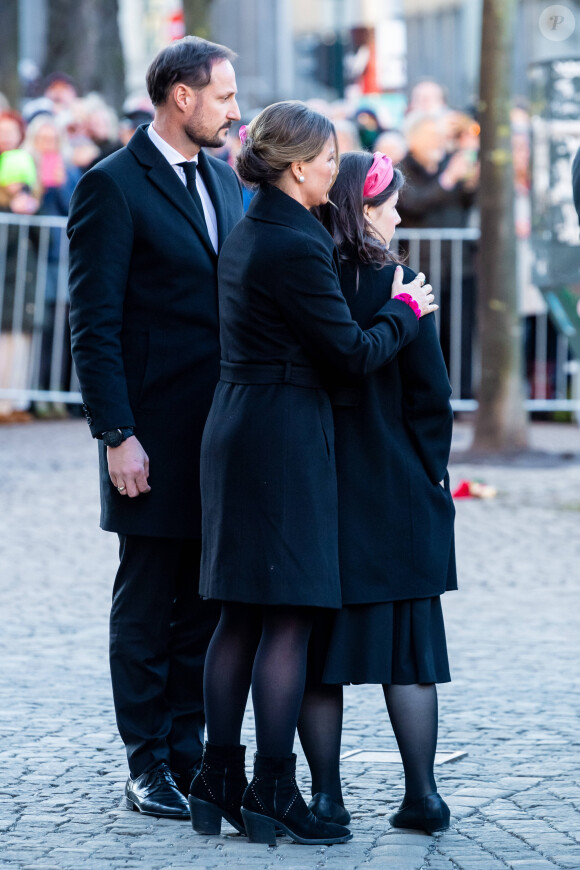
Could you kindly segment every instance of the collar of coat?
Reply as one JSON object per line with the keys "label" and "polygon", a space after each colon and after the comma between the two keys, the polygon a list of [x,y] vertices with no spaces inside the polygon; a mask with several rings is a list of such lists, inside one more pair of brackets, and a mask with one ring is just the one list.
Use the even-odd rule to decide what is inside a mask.
{"label": "collar of coat", "polygon": [[329,251],[334,250],[334,242],[331,236],[317,218],[307,209],[294,199],[273,185],[264,185],[253,198],[250,203],[246,216],[253,220],[285,226],[306,234],[322,242]]}
{"label": "collar of coat", "polygon": [[[147,175],[158,188],[192,223],[212,256],[216,255],[210,240],[206,224],[187,189],[176,173],[173,167],[159,149],[152,142],[147,133],[147,124],[138,127],[127,146],[141,164],[148,169]],[[200,150],[198,157],[198,167],[215,209],[218,227],[219,246],[221,246],[227,234],[225,193],[220,179],[212,164],[210,157]]]}

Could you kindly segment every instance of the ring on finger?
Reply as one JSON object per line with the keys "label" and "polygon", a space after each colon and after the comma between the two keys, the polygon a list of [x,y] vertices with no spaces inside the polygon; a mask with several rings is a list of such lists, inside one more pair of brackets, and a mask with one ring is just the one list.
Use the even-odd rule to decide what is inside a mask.
{"label": "ring on finger", "polygon": [[120,493],[124,491],[126,488],[124,484],[120,485],[119,485],[116,487],[117,489]]}

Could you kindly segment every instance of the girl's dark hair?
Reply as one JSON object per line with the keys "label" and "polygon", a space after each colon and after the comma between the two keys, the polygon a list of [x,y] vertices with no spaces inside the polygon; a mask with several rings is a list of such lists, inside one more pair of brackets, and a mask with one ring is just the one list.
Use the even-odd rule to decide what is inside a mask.
{"label": "girl's dark hair", "polygon": [[378,207],[404,186],[404,176],[400,170],[395,168],[392,181],[385,190],[371,198],[363,197],[363,190],[367,174],[373,164],[373,156],[365,152],[356,152],[343,153],[340,160],[339,172],[332,189],[331,202],[319,208],[317,214],[322,223],[332,236],[339,250],[342,259],[368,264],[374,264],[381,267],[390,262],[399,262],[398,258],[388,251],[386,244],[381,242],[373,233],[369,222],[364,213],[364,206]]}
{"label": "girl's dark hair", "polygon": [[237,158],[236,169],[241,179],[249,186],[263,186],[267,184],[277,184],[283,174],[293,162],[303,161],[310,162],[319,155],[330,137],[334,137],[335,150],[338,155],[338,146],[334,126],[328,118],[311,109],[300,101],[282,101],[269,106],[259,113],[247,127],[247,137]]}
{"label": "girl's dark hair", "polygon": [[233,62],[238,55],[226,47],[195,36],[186,36],[161,50],[149,66],[146,77],[147,90],[154,106],[163,105],[168,98],[173,86],[180,83],[196,89],[202,89],[208,85],[211,79],[213,63],[225,60]]}

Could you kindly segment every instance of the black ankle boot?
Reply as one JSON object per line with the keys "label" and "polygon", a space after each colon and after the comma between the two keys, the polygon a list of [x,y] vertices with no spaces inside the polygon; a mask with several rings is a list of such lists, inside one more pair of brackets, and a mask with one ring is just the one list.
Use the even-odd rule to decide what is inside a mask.
{"label": "black ankle boot", "polygon": [[450,822],[450,812],[448,806],[437,792],[411,802],[403,802],[398,812],[391,816],[389,820],[392,826],[400,828],[420,829],[430,833],[447,830]]}
{"label": "black ankle boot", "polygon": [[317,792],[309,803],[308,807],[316,817],[322,821],[337,823],[343,825],[348,825],[351,820],[350,813],[345,809],[344,805],[333,800],[329,794],[322,792]]}
{"label": "black ankle boot", "polygon": [[341,825],[319,821],[307,807],[298,789],[295,778],[296,758],[295,753],[288,757],[270,757],[255,754],[254,777],[244,793],[241,811],[249,841],[259,843],[276,844],[276,827],[280,829],[298,843],[312,845],[340,843],[350,840],[353,836],[348,829]]}
{"label": "black ankle boot", "polygon": [[246,833],[240,810],[243,795],[248,783],[245,772],[245,746],[218,746],[206,743],[203,756],[201,769],[192,781],[188,798],[193,829],[200,834],[220,834],[222,817],[226,819],[239,833]]}

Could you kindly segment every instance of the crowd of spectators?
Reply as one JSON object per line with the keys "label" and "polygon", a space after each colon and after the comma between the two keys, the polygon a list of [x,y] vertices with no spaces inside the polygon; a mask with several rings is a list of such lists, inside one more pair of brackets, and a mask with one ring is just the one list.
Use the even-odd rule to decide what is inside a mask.
{"label": "crowd of spectators", "polygon": [[[145,94],[129,98],[121,116],[98,94],[81,95],[72,79],[64,73],[55,73],[46,79],[41,95],[24,103],[19,110],[9,105],[0,93],[0,211],[23,215],[67,215],[71,195],[80,176],[99,161],[128,142],[138,125],[151,121],[154,109]],[[403,122],[395,127],[381,120],[380,112],[363,104],[349,106],[342,101],[312,101],[313,107],[330,117],[335,124],[341,152],[361,149],[386,152],[401,169],[408,181],[398,204],[403,228],[462,228],[477,223],[476,196],[479,183],[479,125],[474,115],[449,106],[443,86],[432,80],[423,80],[412,88]],[[60,240],[54,235],[49,246],[43,313],[43,337],[38,387],[45,389],[56,382],[51,371]],[[520,110],[514,130],[514,153],[519,155],[517,179],[517,229],[520,236],[529,234],[529,144],[525,113]],[[15,376],[15,367],[25,371],[26,365],[15,366],[16,343],[10,309],[5,295],[2,317],[3,336],[12,333],[10,349],[5,339],[0,356],[0,383],[20,381]],[[470,336],[475,316],[473,251],[466,249],[462,287],[465,328]],[[226,146],[213,153],[233,165],[239,148],[238,125],[232,126]],[[467,340],[462,356],[462,392],[468,396],[471,386],[471,340]],[[444,314],[448,299],[442,299],[441,337],[445,355],[449,360],[449,322]],[[440,281],[442,293],[449,291],[450,260],[443,252]],[[429,250],[422,244],[418,268],[430,275]],[[7,257],[15,260],[18,245],[16,237],[8,241]],[[30,334],[30,318],[22,317],[21,334]],[[30,258],[34,257],[34,238],[30,237]],[[251,191],[244,191],[246,207],[252,197]]]}
{"label": "crowd of spectators", "polygon": [[13,107],[0,94],[0,208],[18,213],[33,214],[66,215],[72,191],[81,174],[109,154],[126,144],[139,124],[149,122],[153,116],[153,109],[147,97],[140,97],[129,102],[122,117],[98,94],[80,95],[72,79],[64,73],[55,73],[47,78],[42,95],[24,103],[20,111]]}
{"label": "crowd of spectators", "polygon": [[[64,73],[55,73],[46,79],[41,95],[27,101],[17,110],[0,93],[0,211],[18,216],[33,215],[66,217],[74,187],[82,174],[106,156],[127,143],[138,125],[152,120],[154,110],[146,96],[129,100],[121,117],[99,94],[81,95],[72,79]],[[0,261],[3,277],[1,299],[0,386],[18,389],[31,384],[41,390],[67,390],[70,384],[71,363],[67,332],[62,323],[66,302],[58,309],[58,284],[62,280],[62,231],[51,228],[43,261],[40,267],[39,230],[33,226],[27,234],[21,234],[16,221],[6,226],[1,240]],[[0,418],[20,418],[27,415],[17,400],[0,399]],[[67,413],[66,406],[37,402],[32,406],[37,415]],[[39,305],[38,275],[43,277],[43,294]],[[35,331],[38,337],[34,352],[32,338]]]}

